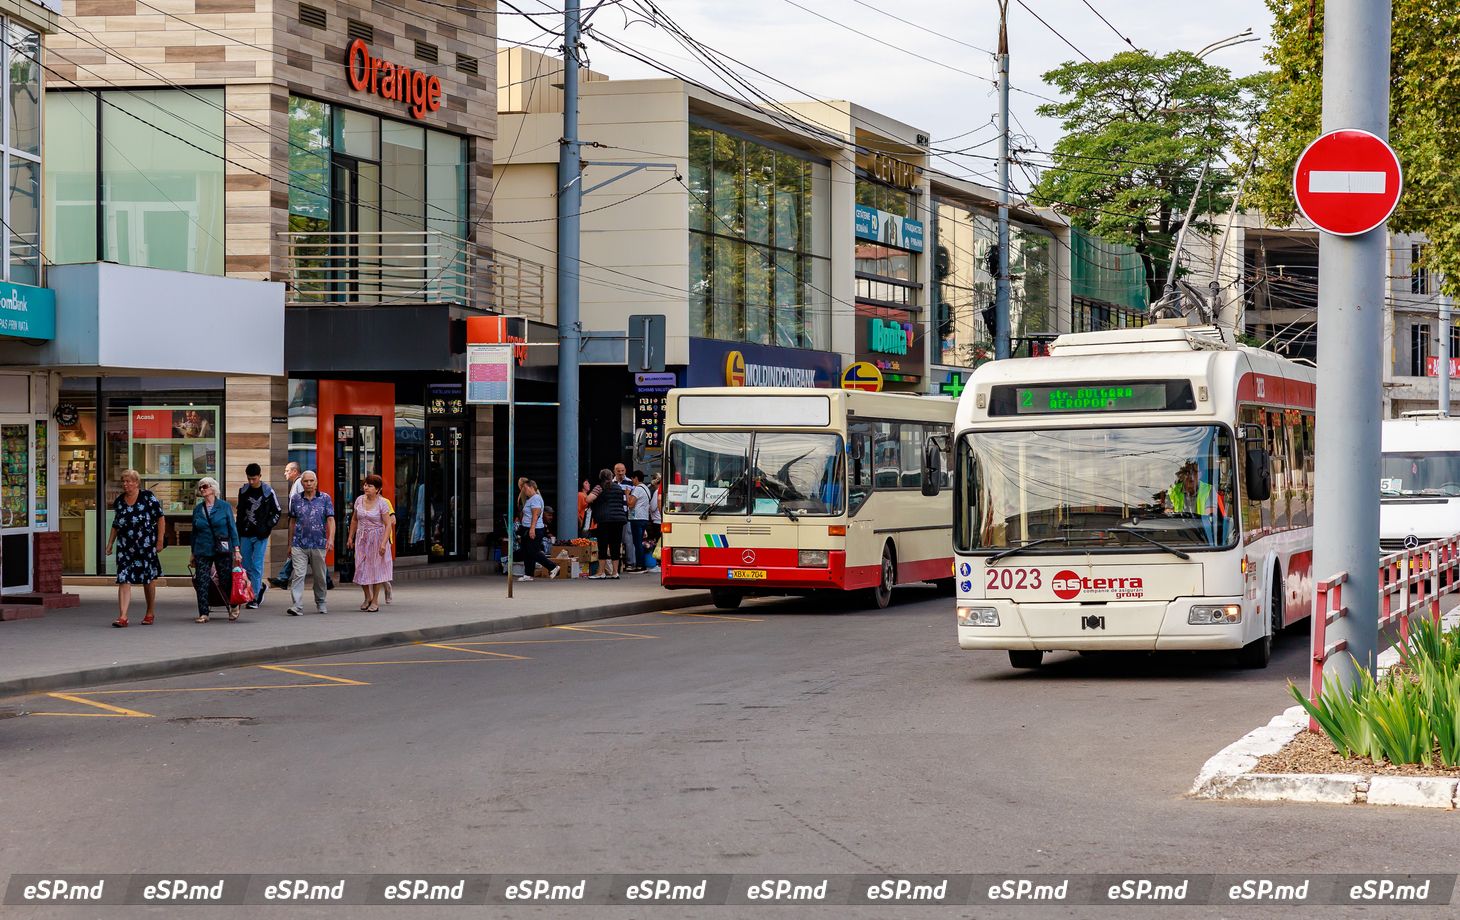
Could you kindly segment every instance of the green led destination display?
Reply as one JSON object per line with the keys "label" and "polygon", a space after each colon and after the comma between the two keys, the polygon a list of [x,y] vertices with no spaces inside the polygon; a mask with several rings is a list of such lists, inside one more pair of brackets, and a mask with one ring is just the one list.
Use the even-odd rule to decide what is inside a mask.
{"label": "green led destination display", "polygon": [[1000,385],[993,388],[989,412],[993,416],[1016,415],[1085,414],[1156,411],[1191,411],[1194,407],[1191,384],[1187,381],[1118,381],[1072,382],[1049,385],[1021,386]]}

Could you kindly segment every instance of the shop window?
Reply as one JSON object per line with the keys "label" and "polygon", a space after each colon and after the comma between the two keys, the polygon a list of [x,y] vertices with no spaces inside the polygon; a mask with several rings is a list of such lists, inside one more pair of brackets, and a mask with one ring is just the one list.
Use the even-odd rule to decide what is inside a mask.
{"label": "shop window", "polygon": [[64,93],[53,90],[47,94],[45,127],[47,153],[44,173],[49,210],[44,224],[45,248],[49,260],[56,264],[92,262],[97,258],[97,212],[96,201],[98,100],[95,95],[88,93]]}
{"label": "shop window", "polygon": [[427,453],[426,406],[414,404],[397,404],[395,408],[395,479],[392,499],[397,518],[397,556],[425,556],[427,552],[426,535],[426,459]]}
{"label": "shop window", "polygon": [[9,280],[24,284],[37,285],[40,281],[40,255],[39,242],[41,178],[41,163],[10,156],[8,217],[5,228],[9,241]]}
{"label": "shop window", "polygon": [[38,33],[7,19],[5,23],[6,56],[8,84],[8,95],[6,99],[6,114],[8,125],[8,145],[11,149],[34,156],[40,156],[41,134],[41,67],[39,63],[40,41]]}
{"label": "shop window", "polygon": [[288,402],[288,460],[299,464],[301,471],[317,469],[318,383],[313,380],[290,379],[287,384]]}

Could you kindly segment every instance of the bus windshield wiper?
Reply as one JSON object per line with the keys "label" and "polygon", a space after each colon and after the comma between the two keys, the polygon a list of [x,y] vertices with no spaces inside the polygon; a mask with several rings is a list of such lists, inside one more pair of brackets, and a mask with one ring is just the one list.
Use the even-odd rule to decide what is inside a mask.
{"label": "bus windshield wiper", "polygon": [[1176,556],[1181,559],[1189,561],[1191,557],[1189,554],[1169,545],[1155,539],[1133,528],[1123,529],[1115,532],[1130,534],[1148,543]]}
{"label": "bus windshield wiper", "polygon": [[1062,535],[1033,540],[1020,545],[1006,549],[986,557],[986,564],[991,563],[1039,545],[1054,542],[1058,542],[1068,544],[1069,540],[1067,536]]}
{"label": "bus windshield wiper", "polygon": [[706,506],[699,515],[699,520],[705,520],[715,508],[717,508],[729,495],[733,489],[740,485],[747,477],[749,473],[749,465],[734,482],[722,492],[716,501]]}

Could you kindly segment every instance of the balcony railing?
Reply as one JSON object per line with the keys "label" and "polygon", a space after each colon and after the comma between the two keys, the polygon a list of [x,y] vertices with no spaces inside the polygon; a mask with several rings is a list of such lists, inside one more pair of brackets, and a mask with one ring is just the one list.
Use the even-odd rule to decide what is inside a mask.
{"label": "balcony railing", "polygon": [[437,231],[388,231],[380,232],[293,232],[285,234],[289,298],[291,303],[370,304],[393,303],[442,303],[473,304],[475,247],[468,242]]}
{"label": "balcony railing", "polygon": [[361,305],[447,303],[543,319],[544,266],[508,255],[486,251],[473,242],[437,231],[289,232],[282,235],[286,249],[287,302],[300,305]]}

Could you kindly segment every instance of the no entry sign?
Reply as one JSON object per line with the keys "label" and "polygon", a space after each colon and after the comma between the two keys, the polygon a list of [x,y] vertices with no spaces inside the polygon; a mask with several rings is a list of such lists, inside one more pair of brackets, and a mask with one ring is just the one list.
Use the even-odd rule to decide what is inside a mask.
{"label": "no entry sign", "polygon": [[1294,175],[1294,195],[1301,213],[1320,230],[1336,235],[1351,236],[1366,233],[1382,225],[1394,211],[1402,189],[1402,172],[1397,156],[1386,142],[1372,133],[1357,129],[1342,129],[1323,134],[1308,146],[1299,157]]}

